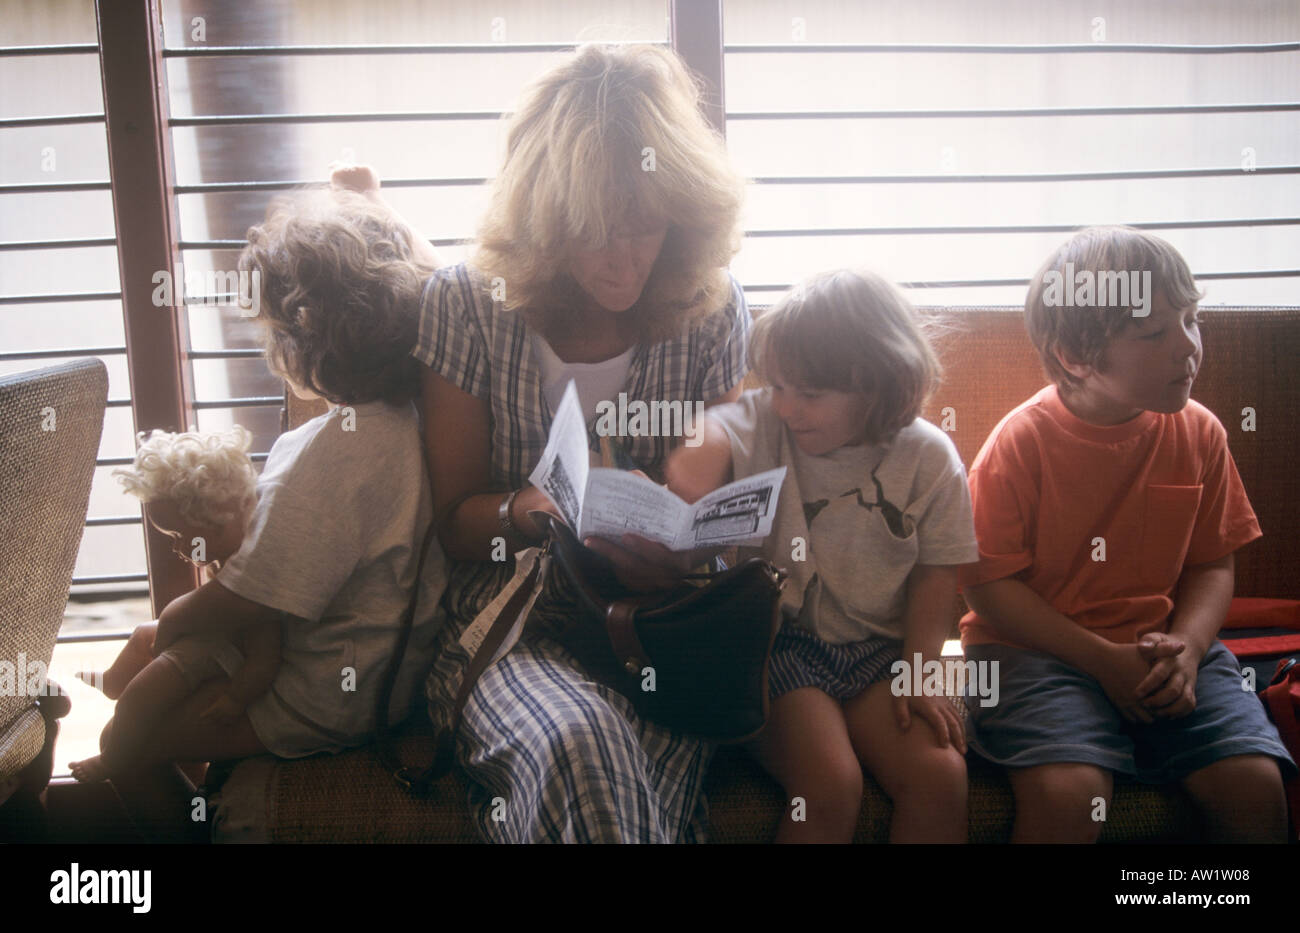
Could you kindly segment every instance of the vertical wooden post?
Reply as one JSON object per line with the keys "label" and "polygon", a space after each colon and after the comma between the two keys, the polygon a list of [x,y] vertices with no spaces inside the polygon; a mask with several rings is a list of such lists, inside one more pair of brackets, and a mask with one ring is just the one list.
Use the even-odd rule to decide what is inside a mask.
{"label": "vertical wooden post", "polygon": [[673,48],[704,84],[704,108],[706,117],[725,138],[725,105],[723,55],[723,0],[670,0],[670,41]]}
{"label": "vertical wooden post", "polygon": [[[133,412],[137,429],[187,430],[188,401],[193,393],[182,357],[187,325],[183,303],[184,282],[177,279],[177,234],[167,122],[168,112],[159,0],[96,0],[108,147]],[[169,601],[198,585],[197,571],[172,554],[170,540],[144,523],[152,605],[155,617]],[[155,275],[164,271],[171,277],[173,307],[154,306]]]}

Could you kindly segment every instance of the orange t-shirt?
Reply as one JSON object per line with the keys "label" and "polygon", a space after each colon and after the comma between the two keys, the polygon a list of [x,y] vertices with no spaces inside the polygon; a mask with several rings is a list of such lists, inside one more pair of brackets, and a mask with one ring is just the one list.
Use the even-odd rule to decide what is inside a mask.
{"label": "orange t-shirt", "polygon": [[[981,561],[962,570],[963,586],[1015,576],[1067,617],[1115,643],[1133,643],[1149,631],[1166,631],[1173,602],[1170,596],[1185,566],[1215,561],[1262,535],[1228,449],[1225,429],[1207,408],[1192,400],[1179,413],[1163,414],[1147,411],[1125,424],[1099,427],[1080,420],[1065,407],[1052,384],[1009,413],[990,434],[968,475]],[[971,611],[960,621],[963,645],[994,643],[1015,645]]]}

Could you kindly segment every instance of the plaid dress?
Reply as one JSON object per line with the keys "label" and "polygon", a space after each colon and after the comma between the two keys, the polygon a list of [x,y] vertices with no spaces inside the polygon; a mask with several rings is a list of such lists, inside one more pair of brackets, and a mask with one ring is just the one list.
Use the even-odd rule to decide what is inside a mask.
{"label": "plaid dress", "polygon": [[[457,742],[457,757],[472,780],[471,804],[483,836],[492,841],[703,841],[707,811],[701,786],[712,746],[640,719],[627,699],[584,666],[557,636],[573,609],[573,600],[553,573],[535,607],[525,635],[512,651],[482,675],[466,706]],[[435,272],[422,298],[418,343],[411,354],[471,395],[489,402],[491,414],[491,484],[502,491],[521,488],[542,454],[552,417],[523,317],[493,304],[488,284],[465,263]],[[679,338],[635,347],[625,387],[629,401],[710,401],[727,393],[744,378],[750,315],[736,281],[728,306],[693,324]],[[430,714],[437,726],[446,724],[468,657],[457,641],[466,627],[511,578],[514,561],[499,562],[449,562],[448,622],[440,634],[440,654],[427,684]],[[670,438],[646,436],[627,439],[630,455],[654,476],[674,443]]]}

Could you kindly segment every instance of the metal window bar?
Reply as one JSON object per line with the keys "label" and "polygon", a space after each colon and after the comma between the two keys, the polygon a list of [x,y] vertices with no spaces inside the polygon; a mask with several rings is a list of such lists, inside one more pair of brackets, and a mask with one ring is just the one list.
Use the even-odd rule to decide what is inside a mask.
{"label": "metal window bar", "polygon": [[0,119],[0,129],[102,123],[105,115],[101,114],[84,114],[37,117],[7,118]]}
{"label": "metal window bar", "polygon": [[111,191],[111,183],[107,181],[97,181],[93,182],[35,183],[0,185],[0,195],[18,193],[25,194],[63,192]]}
{"label": "metal window bar", "polygon": [[30,46],[12,46],[0,47],[0,57],[46,56],[74,54],[99,54],[99,44],[87,43],[78,44],[50,44]]}
{"label": "metal window bar", "polygon": [[99,238],[65,239],[27,241],[16,241],[0,242],[0,251],[85,248],[111,247],[116,246],[116,239],[112,237]]}
{"label": "metal window bar", "polygon": [[1178,115],[1224,113],[1267,113],[1300,111],[1300,102],[1267,103],[1108,106],[1096,107],[987,108],[812,111],[728,111],[727,120],[752,121],[829,120],[852,119],[918,119],[1060,117]]}
{"label": "metal window bar", "polygon": [[[1027,287],[1031,281],[1026,278],[1007,279],[975,279],[902,282],[896,283],[899,287],[907,288],[1006,287]],[[1258,270],[1235,272],[1193,273],[1194,280],[1203,281],[1300,277],[1300,269],[1281,269],[1277,270]],[[793,287],[794,283],[785,284],[755,284],[742,286],[746,292],[773,291],[786,291]]]}
{"label": "metal window bar", "polygon": [[[540,54],[572,51],[578,47],[578,43],[501,43],[394,44],[267,45],[249,46],[204,46],[168,47],[163,49],[162,58],[331,56],[336,55],[443,54]],[[665,42],[648,43],[611,41],[609,45],[650,44],[668,46]]]}
{"label": "metal window bar", "polygon": [[[253,181],[214,183],[200,183],[174,186],[174,192],[179,195],[188,194],[239,193],[262,191],[282,191],[322,184],[321,180],[282,180],[278,181]],[[385,178],[382,183],[384,189],[431,187],[479,187],[491,180],[487,178],[435,178],[391,179]]]}
{"label": "metal window bar", "polygon": [[1113,43],[1106,42],[1047,44],[878,43],[851,44],[829,43],[741,43],[724,45],[724,54],[818,53],[823,54],[856,53],[887,53],[1022,54],[1200,54],[1204,55],[1291,52],[1300,51],[1300,42],[1218,44]]}
{"label": "metal window bar", "polygon": [[[1049,233],[1071,233],[1087,224],[1068,224],[974,225],[868,227],[852,228],[801,228],[746,230],[745,236],[754,238],[787,237],[894,235],[992,234]],[[1238,227],[1286,226],[1300,224],[1300,217],[1280,217],[1276,218],[1249,218],[1214,220],[1135,222],[1127,225],[1150,230],[1231,228]]]}
{"label": "metal window bar", "polygon": [[25,295],[6,295],[0,296],[0,305],[55,303],[107,300],[120,300],[123,292],[117,291],[108,292],[92,292]]}

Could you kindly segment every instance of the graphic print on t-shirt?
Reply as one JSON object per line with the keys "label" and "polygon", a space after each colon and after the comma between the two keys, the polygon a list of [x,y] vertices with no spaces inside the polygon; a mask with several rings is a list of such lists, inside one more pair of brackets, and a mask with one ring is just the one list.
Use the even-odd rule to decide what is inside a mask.
{"label": "graphic print on t-shirt", "polygon": [[[876,502],[866,502],[859,486],[840,494],[838,498],[855,496],[857,504],[868,511],[879,509],[892,534],[900,538],[908,537],[902,512],[885,497],[882,485],[876,475],[879,465],[870,474],[876,493]],[[814,519],[830,502],[826,499],[820,499],[810,503],[803,503],[805,520],[810,529]]]}

